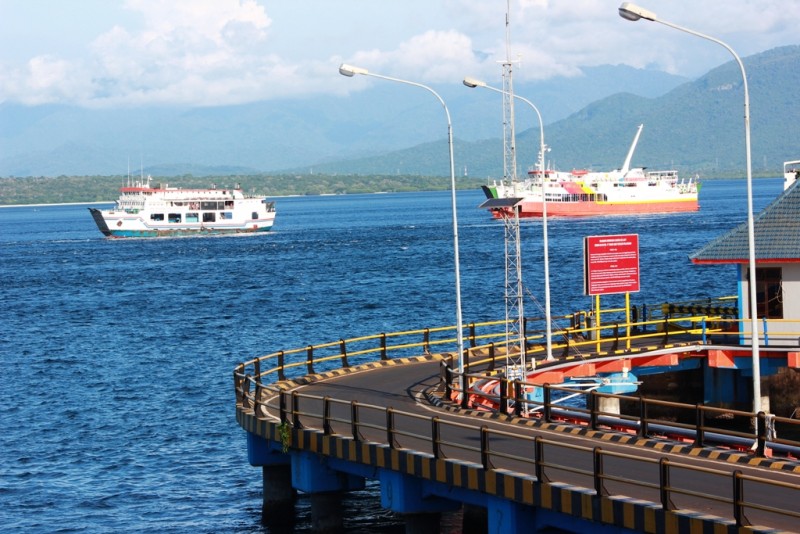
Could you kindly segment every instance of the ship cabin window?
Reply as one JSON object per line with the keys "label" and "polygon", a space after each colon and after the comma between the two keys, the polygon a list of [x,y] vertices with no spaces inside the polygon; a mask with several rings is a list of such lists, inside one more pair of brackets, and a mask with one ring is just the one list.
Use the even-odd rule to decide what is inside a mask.
{"label": "ship cabin window", "polygon": [[758,313],[758,318],[777,319],[783,319],[782,270],[779,268],[756,268],[756,297]]}
{"label": "ship cabin window", "polygon": [[221,212],[220,215],[220,219],[223,220],[232,220],[233,216],[232,217],[232,212]]}
{"label": "ship cabin window", "polygon": [[212,210],[219,210],[224,209],[224,203],[215,201],[204,201],[199,204],[201,204],[200,209],[209,211]]}
{"label": "ship cabin window", "polygon": [[225,202],[224,200],[224,208],[227,209],[233,209],[234,205],[234,201],[230,200],[226,200]]}
{"label": "ship cabin window", "polygon": [[150,219],[153,221],[164,221],[164,214],[162,213],[152,213]]}
{"label": "ship cabin window", "polygon": [[168,216],[168,222],[173,223],[181,223],[181,221],[182,217],[180,213],[169,213]]}
{"label": "ship cabin window", "polygon": [[199,222],[199,220],[198,213],[194,212],[188,212],[185,217],[185,221],[188,223],[195,223]]}
{"label": "ship cabin window", "polygon": [[204,223],[211,222],[215,222],[216,220],[215,213],[213,212],[206,212],[204,213],[203,214],[203,221]]}
{"label": "ship cabin window", "polygon": [[255,220],[258,219],[258,215],[260,215],[256,212],[252,212],[251,217],[251,219]]}

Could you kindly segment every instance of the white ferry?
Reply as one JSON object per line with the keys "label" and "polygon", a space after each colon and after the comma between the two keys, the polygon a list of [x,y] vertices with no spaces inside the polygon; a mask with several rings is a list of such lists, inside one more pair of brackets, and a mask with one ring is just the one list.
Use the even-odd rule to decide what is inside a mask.
{"label": "white ferry", "polygon": [[[591,216],[617,214],[663,213],[695,211],[699,210],[698,199],[698,180],[692,179],[680,180],[676,170],[650,171],[644,168],[631,168],[630,163],[643,126],[639,125],[636,135],[621,169],[605,172],[593,172],[585,170],[561,171],[536,169],[529,171],[529,176],[526,180],[498,182],[482,187],[487,198],[521,198],[519,217],[542,217],[544,196],[548,216]],[[496,218],[502,214],[495,212]]]}
{"label": "white ferry", "polygon": [[267,232],[272,228],[276,214],[274,202],[262,197],[244,194],[238,184],[234,188],[183,189],[160,184],[151,185],[152,179],[149,175],[145,181],[137,181],[120,189],[121,194],[114,208],[106,210],[94,208],[89,209],[100,231],[105,235],[113,238],[136,237],[157,237]]}

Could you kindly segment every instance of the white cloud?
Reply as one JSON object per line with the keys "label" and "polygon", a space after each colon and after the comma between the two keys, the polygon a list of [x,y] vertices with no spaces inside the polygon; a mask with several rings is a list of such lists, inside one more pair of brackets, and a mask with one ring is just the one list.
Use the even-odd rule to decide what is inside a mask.
{"label": "white cloud", "polygon": [[[11,59],[11,46],[0,47],[0,99],[27,103],[66,102],[89,106],[157,104],[217,105],[289,96],[302,97],[320,93],[352,90],[367,82],[343,84],[331,83],[342,60],[382,73],[429,83],[458,83],[466,75],[496,81],[501,71],[499,64],[506,56],[506,3],[481,0],[386,0],[381,6],[360,0],[306,0],[294,4],[268,3],[264,0],[125,0],[116,4],[108,23],[100,33],[94,19],[81,51],[71,34],[69,47],[59,47],[58,31],[45,31],[59,20],[37,20],[39,34],[30,36],[28,46],[36,51],[20,61]],[[581,66],[622,63],[694,76],[731,59],[720,47],[651,22],[626,22],[617,15],[618,2],[603,0],[511,0],[509,58],[517,62],[514,76],[520,80],[579,75]],[[743,57],[783,44],[797,44],[796,21],[800,19],[800,3],[775,0],[651,0],[642,4],[670,21],[724,39]],[[22,32],[15,33],[14,44],[25,42]],[[18,21],[27,20],[21,6]]]}

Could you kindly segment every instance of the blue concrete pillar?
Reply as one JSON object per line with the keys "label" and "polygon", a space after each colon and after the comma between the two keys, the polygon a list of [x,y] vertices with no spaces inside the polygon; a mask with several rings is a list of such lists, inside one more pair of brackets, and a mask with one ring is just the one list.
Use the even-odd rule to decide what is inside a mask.
{"label": "blue concrete pillar", "polygon": [[535,531],[536,519],[536,512],[534,507],[519,504],[504,498],[494,497],[489,497],[487,501],[488,522],[488,534],[526,534]]}
{"label": "blue concrete pillar", "polygon": [[313,453],[302,451],[293,451],[291,455],[292,477],[292,486],[298,490],[308,493],[320,493],[324,492],[360,490],[365,488],[365,478],[333,470],[329,467],[327,457]]}
{"label": "blue concrete pillar", "polygon": [[253,433],[246,432],[248,459],[249,463],[254,466],[283,465],[289,465],[290,461],[290,456],[282,452],[280,444],[273,442]]}
{"label": "blue concrete pillar", "polygon": [[713,368],[706,366],[704,370],[704,391],[703,396],[704,404],[715,406],[734,408],[752,403],[751,399],[752,391],[751,386],[745,375],[738,369]]}
{"label": "blue concrete pillar", "polygon": [[381,487],[381,503],[383,507],[402,514],[413,514],[440,513],[446,511],[454,511],[460,508],[460,503],[431,495],[425,488],[426,481],[419,478],[388,470],[380,470],[379,479]]}

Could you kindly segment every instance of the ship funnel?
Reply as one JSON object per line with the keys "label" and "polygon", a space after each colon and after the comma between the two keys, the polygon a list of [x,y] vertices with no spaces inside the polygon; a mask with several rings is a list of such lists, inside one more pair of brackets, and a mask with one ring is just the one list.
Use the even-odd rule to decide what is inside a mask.
{"label": "ship funnel", "polygon": [[637,131],[622,168],[621,171],[623,176],[627,174],[630,169],[630,164],[643,127],[643,124],[640,124]]}

